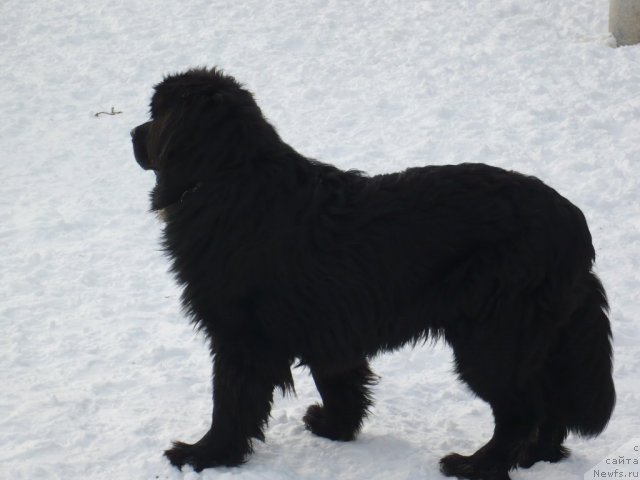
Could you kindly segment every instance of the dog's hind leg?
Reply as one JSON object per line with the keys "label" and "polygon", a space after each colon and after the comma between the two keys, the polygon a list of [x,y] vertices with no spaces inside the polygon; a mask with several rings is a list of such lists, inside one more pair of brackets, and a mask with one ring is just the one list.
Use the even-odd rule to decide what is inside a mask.
{"label": "dog's hind leg", "polygon": [[312,375],[324,405],[317,404],[309,406],[303,420],[308,430],[317,435],[334,440],[346,441],[353,440],[360,431],[364,419],[372,402],[369,386],[375,384],[377,377],[370,369],[367,361],[363,360],[347,369],[325,368],[311,366]]}
{"label": "dog's hind leg", "polygon": [[[476,395],[490,404],[495,422],[493,438],[472,455],[466,456],[455,453],[445,456],[440,462],[442,474],[461,478],[481,480],[509,480],[509,471],[516,466],[523,451],[535,436],[541,419],[542,391],[531,367],[538,358],[534,356],[532,361],[526,362],[522,358],[527,351],[523,351],[522,342],[517,341],[524,337],[519,333],[523,326],[531,323],[535,310],[523,302],[513,301],[507,304],[504,299],[500,310],[493,308],[494,316],[483,321],[470,321],[463,319],[458,320],[447,333],[447,339],[453,348],[457,373]],[[538,344],[527,337],[527,347]],[[514,317],[517,321],[503,320]],[[519,375],[522,380],[517,382]]]}
{"label": "dog's hind leg", "polygon": [[483,480],[509,480],[509,470],[515,466],[521,451],[535,430],[535,412],[524,397],[506,402],[492,403],[495,422],[494,434],[490,441],[469,457],[454,453],[450,454],[441,459],[440,464],[442,473],[447,476],[454,476],[460,478]]}
{"label": "dog's hind leg", "polygon": [[562,445],[568,434],[568,429],[555,421],[547,420],[540,425],[535,433],[532,437],[530,442],[521,452],[518,459],[518,466],[524,468],[529,468],[538,461],[544,461],[552,463],[558,462],[569,456],[570,450]]}

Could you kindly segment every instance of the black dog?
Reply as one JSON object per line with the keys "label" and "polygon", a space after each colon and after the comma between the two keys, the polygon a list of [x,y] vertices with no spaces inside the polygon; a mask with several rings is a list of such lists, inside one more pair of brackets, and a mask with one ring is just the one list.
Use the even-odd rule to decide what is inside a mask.
{"label": "black dog", "polygon": [[423,167],[371,178],[358,171],[345,171],[304,157],[281,140],[246,89],[218,70],[197,69],[168,77],[156,87],[151,104],[151,121],[132,130],[135,157],[143,168],[155,170],[157,183],[151,194],[151,207],[165,218],[164,243],[178,281],[184,286],[182,302],[197,326],[207,334],[213,356],[214,404],[211,429],[194,445],[177,442],[165,455],[178,467],[188,463],[195,469],[242,463],[252,449],[252,438],[263,440],[275,386],[283,391],[294,388],[289,367],[296,361],[310,369],[324,404],[310,406],[303,420],[311,432],[333,440],[354,440],[372,403],[369,387],[375,379],[367,360],[374,355],[433,337],[442,338],[453,347],[457,374],[481,398],[491,404],[496,426],[491,440],[470,457],[451,453],[440,461],[443,474],[474,479],[508,479],[510,468],[530,466],[540,460],[554,462],[568,456],[563,443],[569,432],[594,437],[606,427],[615,402],[612,368],[611,333],[604,290],[591,269],[595,256],[588,227],[580,210],[538,179],[480,164]]}

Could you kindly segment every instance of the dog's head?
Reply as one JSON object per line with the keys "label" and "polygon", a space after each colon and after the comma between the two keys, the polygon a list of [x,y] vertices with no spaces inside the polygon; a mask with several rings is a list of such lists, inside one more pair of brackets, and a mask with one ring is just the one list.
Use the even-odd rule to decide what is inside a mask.
{"label": "dog's head", "polygon": [[150,120],[131,130],[134,154],[136,160],[142,168],[155,171],[158,183],[152,194],[152,210],[161,209],[179,200],[183,194],[222,170],[230,168],[241,159],[247,159],[259,146],[264,136],[265,126],[270,127],[263,117],[251,93],[245,89],[233,78],[215,69],[195,69],[182,73],[168,76],[155,87],[150,106]]}

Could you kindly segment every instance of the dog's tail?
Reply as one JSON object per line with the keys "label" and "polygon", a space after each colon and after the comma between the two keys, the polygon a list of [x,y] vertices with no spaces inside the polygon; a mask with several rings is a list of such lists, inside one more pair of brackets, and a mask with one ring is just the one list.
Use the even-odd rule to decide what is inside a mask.
{"label": "dog's tail", "polygon": [[615,405],[616,397],[612,374],[613,355],[611,342],[612,338],[610,323],[607,315],[608,303],[604,289],[599,279],[591,272],[586,279],[583,292],[583,301],[573,310],[568,326],[562,334],[556,352],[556,377],[559,396],[567,429],[582,436],[596,436],[606,428]]}

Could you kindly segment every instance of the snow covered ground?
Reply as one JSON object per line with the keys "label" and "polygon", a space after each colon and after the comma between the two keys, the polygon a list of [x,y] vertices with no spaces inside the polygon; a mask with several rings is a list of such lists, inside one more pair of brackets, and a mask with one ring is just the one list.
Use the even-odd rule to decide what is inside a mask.
{"label": "snow covered ground", "polygon": [[[281,480],[440,479],[437,460],[449,451],[472,452],[491,435],[490,410],[454,379],[446,345],[425,346],[380,357],[373,364],[383,381],[375,388],[377,404],[358,441],[344,445],[312,436],[302,428],[301,414],[318,397],[306,370],[295,371],[297,398],[277,398],[266,440],[243,468],[179,473],[160,455],[171,439],[196,440],[207,430],[210,411],[210,363],[206,346],[179,312],[179,295],[158,245],[160,226],[148,210],[147,193],[155,179],[136,165],[130,149],[129,129],[145,120],[151,87],[164,74],[197,65],[218,65],[248,85],[283,137],[303,153],[344,167],[382,173],[417,165],[479,161],[537,175],[582,207],[590,223],[598,255],[597,269],[610,295],[615,342],[618,405],[608,430],[596,440],[568,439],[574,456],[559,465],[542,464],[512,474],[514,480],[575,479],[640,432],[640,46],[613,49],[607,33],[607,0],[426,0],[422,1],[258,0],[230,1],[106,0],[2,0],[0,8],[0,479],[260,479]],[[93,116],[112,107],[122,114]]]}

